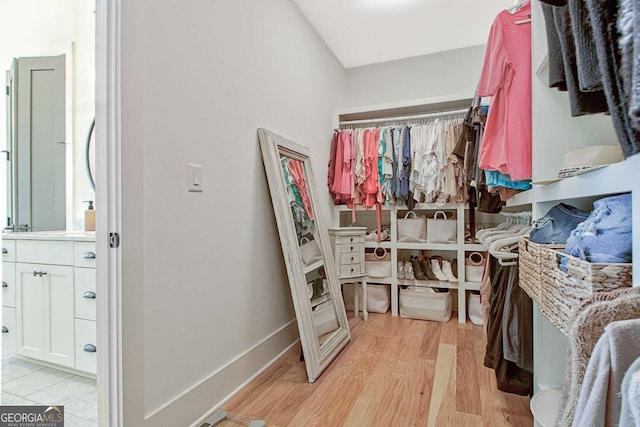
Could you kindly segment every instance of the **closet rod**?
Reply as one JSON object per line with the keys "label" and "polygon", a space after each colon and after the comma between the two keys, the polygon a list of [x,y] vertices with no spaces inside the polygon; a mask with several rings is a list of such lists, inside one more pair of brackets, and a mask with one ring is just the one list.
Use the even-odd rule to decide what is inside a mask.
{"label": "closet rod", "polygon": [[370,123],[378,123],[400,121],[406,121],[413,120],[436,117],[451,115],[461,114],[465,114],[468,112],[468,108],[465,109],[446,111],[441,112],[406,116],[375,119],[369,119],[346,121],[340,121],[338,125],[350,125]]}

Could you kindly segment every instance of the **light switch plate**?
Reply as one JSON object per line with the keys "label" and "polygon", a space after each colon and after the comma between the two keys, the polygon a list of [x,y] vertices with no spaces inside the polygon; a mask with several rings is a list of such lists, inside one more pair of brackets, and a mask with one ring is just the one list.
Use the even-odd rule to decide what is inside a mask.
{"label": "light switch plate", "polygon": [[203,183],[202,166],[188,163],[187,166],[187,187],[189,192],[203,192]]}

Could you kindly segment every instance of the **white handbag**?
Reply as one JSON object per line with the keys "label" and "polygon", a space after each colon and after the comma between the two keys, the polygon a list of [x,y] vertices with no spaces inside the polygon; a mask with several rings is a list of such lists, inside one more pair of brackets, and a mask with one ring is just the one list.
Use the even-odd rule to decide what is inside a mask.
{"label": "white handbag", "polygon": [[[457,223],[456,219],[447,219],[447,214],[443,211],[436,211],[433,218],[427,218],[427,243],[457,243]],[[441,219],[437,218],[440,214],[444,217]]]}
{"label": "white handbag", "polygon": [[478,283],[482,282],[483,275],[484,269],[484,263],[485,257],[479,252],[472,252],[465,260],[465,275],[466,281],[471,282]]}
{"label": "white handbag", "polygon": [[329,300],[316,306],[313,311],[313,321],[318,337],[322,336],[339,328],[339,326],[335,312],[333,301]]}
{"label": "white handbag", "polygon": [[319,247],[315,239],[310,241],[307,237],[303,237],[300,241],[300,245],[299,247],[303,262],[305,266],[310,265],[322,259],[322,255]]}
{"label": "white handbag", "polygon": [[391,254],[382,247],[377,247],[372,253],[365,253],[365,268],[367,276],[374,278],[382,278],[391,277]]}
{"label": "white handbag", "polygon": [[418,218],[414,211],[408,211],[404,218],[398,219],[397,230],[398,228],[398,242],[409,242],[422,243],[427,241],[427,224],[425,218]]}

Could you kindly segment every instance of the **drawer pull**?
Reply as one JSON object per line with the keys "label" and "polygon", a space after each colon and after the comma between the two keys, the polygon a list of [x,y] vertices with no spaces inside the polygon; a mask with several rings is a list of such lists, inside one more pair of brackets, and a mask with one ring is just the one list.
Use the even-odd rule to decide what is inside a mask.
{"label": "drawer pull", "polygon": [[354,239],[352,238],[354,237],[350,238],[350,242],[353,242]]}
{"label": "drawer pull", "polygon": [[91,353],[95,353],[96,351],[96,346],[92,344],[85,344],[83,347],[83,351]]}
{"label": "drawer pull", "polygon": [[90,252],[85,252],[82,256],[82,258],[87,259],[95,259],[96,257],[95,253],[88,251]]}
{"label": "drawer pull", "polygon": [[354,271],[353,267],[352,269],[351,267],[351,273],[355,272]]}
{"label": "drawer pull", "polygon": [[353,251],[354,249],[353,245],[352,247],[351,245],[350,250]]}
{"label": "drawer pull", "polygon": [[43,271],[37,272],[39,271],[33,271],[33,275],[34,277],[36,276],[43,277],[41,276],[48,274],[45,272],[41,272]]}
{"label": "drawer pull", "polygon": [[7,249],[3,247],[2,250],[2,254],[8,254],[8,250]]}
{"label": "drawer pull", "polygon": [[83,298],[90,299],[95,299],[96,297],[96,293],[92,291],[87,291],[83,293]]}
{"label": "drawer pull", "polygon": [[351,259],[352,263],[354,261],[354,257],[352,255]]}
{"label": "drawer pull", "polygon": [[6,326],[2,326],[2,333],[8,333],[9,331],[7,327]]}
{"label": "drawer pull", "polygon": [[2,288],[8,288],[8,286],[7,282],[3,281],[2,282]]}

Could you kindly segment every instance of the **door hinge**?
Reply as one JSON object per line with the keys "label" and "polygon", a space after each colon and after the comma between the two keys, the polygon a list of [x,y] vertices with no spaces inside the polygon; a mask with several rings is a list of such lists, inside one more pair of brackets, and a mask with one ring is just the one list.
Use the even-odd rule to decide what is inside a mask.
{"label": "door hinge", "polygon": [[120,237],[118,233],[112,232],[109,237],[109,243],[111,248],[118,248],[120,243]]}

